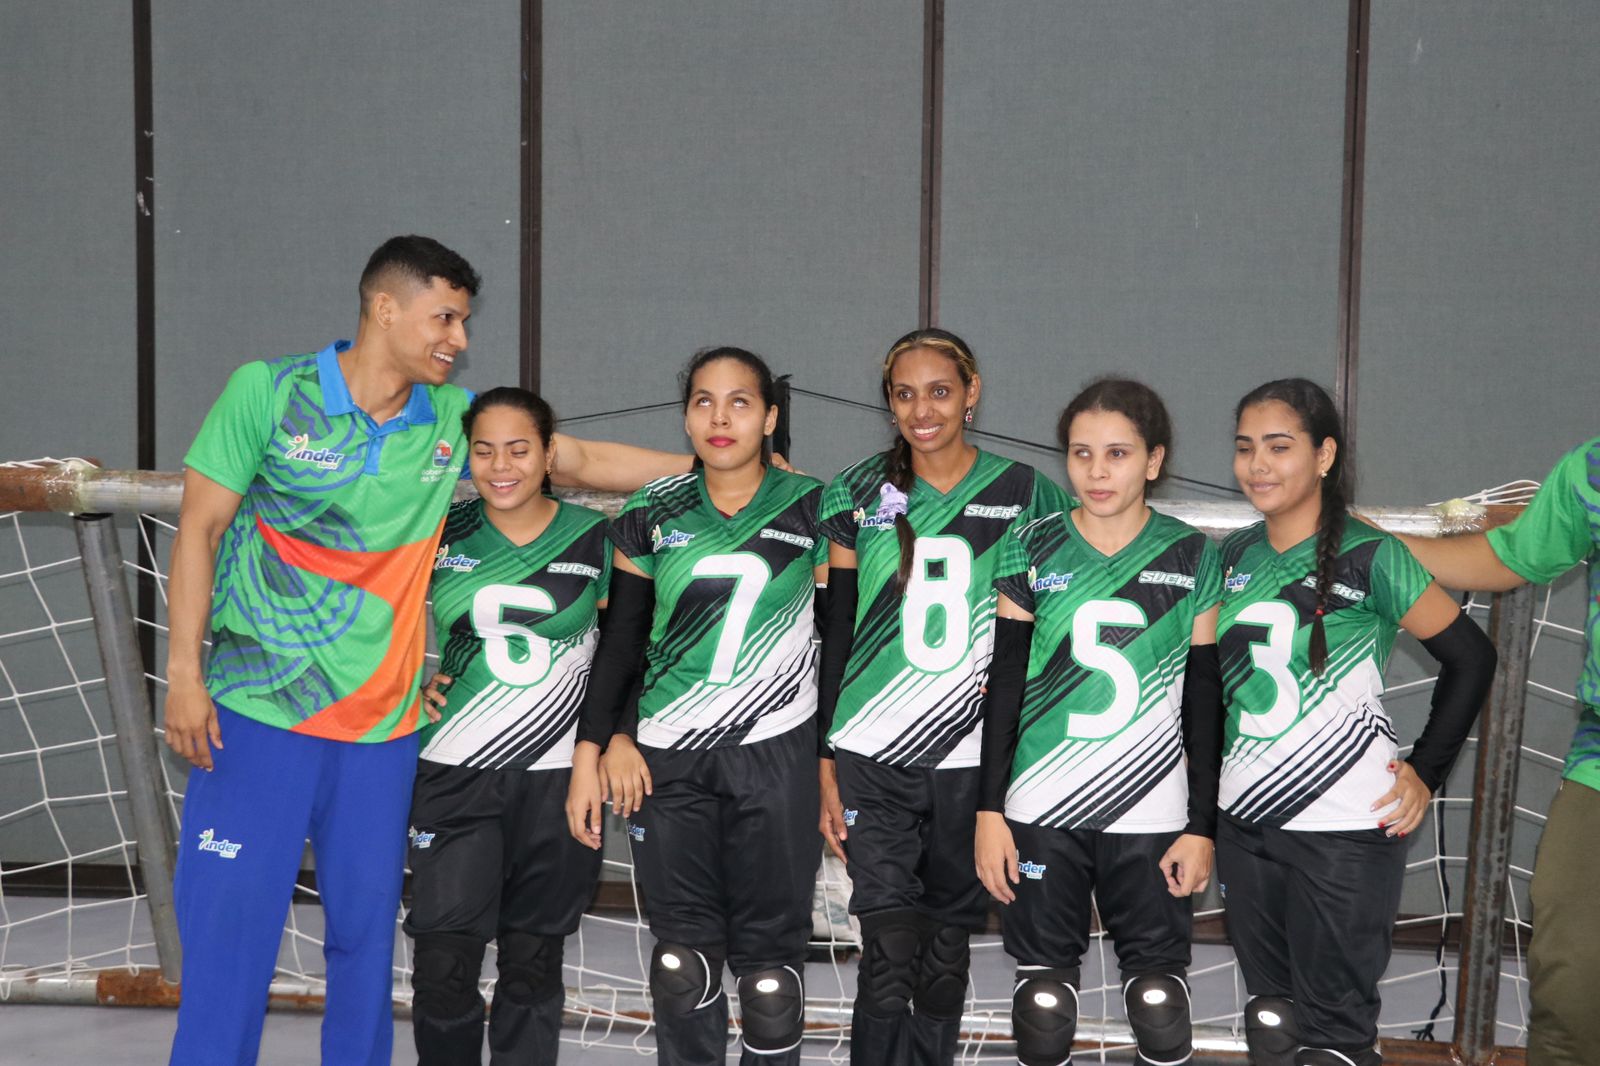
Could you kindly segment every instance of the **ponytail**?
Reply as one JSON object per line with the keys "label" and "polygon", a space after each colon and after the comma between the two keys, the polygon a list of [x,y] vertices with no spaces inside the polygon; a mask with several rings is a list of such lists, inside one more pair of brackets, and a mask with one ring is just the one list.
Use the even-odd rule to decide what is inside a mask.
{"label": "ponytail", "polygon": [[1316,557],[1315,612],[1310,635],[1308,651],[1311,669],[1318,678],[1323,675],[1328,656],[1328,651],[1324,620],[1347,517],[1347,505],[1341,483],[1343,479],[1330,474],[1321,481],[1321,500]]}
{"label": "ponytail", "polygon": [[[910,579],[914,560],[915,532],[906,513],[898,513],[893,518],[898,541],[899,557],[895,580],[897,594],[903,596]],[[889,450],[886,471],[889,483],[903,494],[909,496],[914,476],[911,463],[911,449],[909,443],[903,436],[899,436]]]}

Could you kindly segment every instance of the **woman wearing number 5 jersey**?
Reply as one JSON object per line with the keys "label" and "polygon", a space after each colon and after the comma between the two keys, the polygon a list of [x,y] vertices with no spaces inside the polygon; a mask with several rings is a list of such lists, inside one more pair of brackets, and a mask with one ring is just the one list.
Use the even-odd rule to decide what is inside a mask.
{"label": "woman wearing number 5 jersey", "polygon": [[518,388],[496,388],[477,397],[464,417],[471,475],[481,499],[459,502],[449,511],[431,582],[433,614],[441,652],[440,671],[425,692],[430,722],[423,730],[411,815],[409,862],[413,872],[413,903],[404,926],[413,939],[414,1034],[421,1066],[479,1064],[485,1016],[478,983],[486,943],[496,940],[498,977],[489,1027],[491,1063],[555,1062],[564,994],[563,939],[577,928],[599,872],[599,855],[572,841],[562,820],[578,714],[597,641],[597,613],[606,603],[611,556],[601,513],[548,498],[540,492],[552,462],[553,413],[541,398]]}
{"label": "woman wearing number 5 jersey", "polygon": [[1200,531],[1149,508],[1145,494],[1170,461],[1171,423],[1161,399],[1147,386],[1124,379],[1101,379],[1073,398],[1061,416],[1058,432],[1078,506],[1060,492],[1047,513],[1007,536],[996,572],[1000,601],[995,654],[985,704],[984,755],[976,856],[979,874],[992,895],[1004,904],[1004,947],[1018,962],[1011,1015],[1021,1064],[1055,1066],[1070,1058],[1076,1023],[1081,959],[1089,944],[1092,893],[1117,950],[1127,1016],[1142,1066],[1172,1066],[1193,1053],[1186,970],[1190,962],[1191,896],[1208,882],[1212,860],[1221,720],[1216,631],[1222,579],[1216,549]]}
{"label": "woman wearing number 5 jersey", "polygon": [[[1375,1066],[1383,1060],[1377,1045],[1378,982],[1388,963],[1406,861],[1404,837],[1421,823],[1433,792],[1444,779],[1484,699],[1496,662],[1493,646],[1397,539],[1347,515],[1350,481],[1344,436],[1333,401],[1322,388],[1301,378],[1263,384],[1240,400],[1236,414],[1235,476],[1264,521],[1231,535],[1223,544],[1224,591],[1218,632],[1226,716],[1216,857],[1231,938],[1250,996],[1245,1013],[1247,1044],[1256,1066]],[[1407,759],[1399,760],[1394,727],[1382,706],[1383,671],[1400,627],[1417,637],[1441,666],[1427,723]]]}
{"label": "woman wearing number 5 jersey", "polygon": [[[599,650],[577,749],[568,812],[574,836],[598,848],[600,805],[609,792],[625,816],[655,946],[649,971],[660,1062],[669,1066],[707,1066],[725,1061],[729,1015],[722,974],[725,962],[738,981],[745,1063],[798,1063],[803,1024],[803,969],[817,851],[816,836],[814,588],[827,572],[816,522],[821,483],[765,463],[765,443],[778,418],[772,375],[762,360],[741,348],[715,348],[697,354],[685,373],[685,426],[702,466],[690,474],[658,480],[632,496],[613,524],[615,564],[608,629]],[[636,747],[619,716],[643,655]]]}
{"label": "woman wearing number 5 jersey", "polygon": [[852,1026],[851,1062],[873,1066],[953,1062],[968,982],[970,929],[982,926],[988,908],[972,862],[980,751],[980,703],[995,630],[994,564],[1002,538],[1017,520],[1026,520],[1046,481],[1030,467],[973,448],[964,435],[982,389],[968,345],[949,332],[930,328],[905,335],[891,347],[882,366],[882,389],[898,434],[891,450],[854,464],[835,479],[823,498],[823,527],[830,541],[830,580],[821,679],[823,723],[832,723],[822,753],[822,832],[848,865],[852,885],[851,912],[861,916],[863,943]]}

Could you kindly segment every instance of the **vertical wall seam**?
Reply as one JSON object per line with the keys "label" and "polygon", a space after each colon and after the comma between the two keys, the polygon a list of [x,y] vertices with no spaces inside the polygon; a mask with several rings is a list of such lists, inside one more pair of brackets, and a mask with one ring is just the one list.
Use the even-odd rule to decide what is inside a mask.
{"label": "vertical wall seam", "polygon": [[1370,43],[1371,0],[1349,0],[1346,66],[1343,173],[1341,203],[1338,328],[1335,397],[1345,424],[1347,447],[1353,454],[1357,437],[1357,394],[1359,355],[1359,329],[1367,96]]}
{"label": "vertical wall seam", "polygon": [[945,0],[925,0],[924,12],[921,190],[919,255],[919,326],[924,328],[938,324],[942,169],[944,26]]}

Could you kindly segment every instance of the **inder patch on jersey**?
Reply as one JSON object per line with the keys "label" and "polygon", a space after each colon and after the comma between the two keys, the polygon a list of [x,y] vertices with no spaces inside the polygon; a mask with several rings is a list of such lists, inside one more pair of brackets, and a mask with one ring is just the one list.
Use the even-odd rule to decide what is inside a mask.
{"label": "inder patch on jersey", "polygon": [[1029,586],[1034,593],[1060,591],[1067,589],[1075,573],[1050,573],[1040,576],[1037,572],[1037,568],[1030,566],[1029,575]]}
{"label": "inder patch on jersey", "polygon": [[480,564],[481,560],[462,554],[448,555],[449,545],[443,545],[437,551],[433,567],[434,571],[449,570],[462,573],[469,573]]}
{"label": "inder patch on jersey", "polygon": [[1224,583],[1226,591],[1235,592],[1242,590],[1249,582],[1252,576],[1251,574],[1241,574],[1235,575],[1230,567],[1226,575]]}
{"label": "inder patch on jersey", "polygon": [[664,550],[684,546],[691,542],[696,534],[675,530],[664,535],[661,527],[658,523],[651,531],[652,551],[658,553]]}

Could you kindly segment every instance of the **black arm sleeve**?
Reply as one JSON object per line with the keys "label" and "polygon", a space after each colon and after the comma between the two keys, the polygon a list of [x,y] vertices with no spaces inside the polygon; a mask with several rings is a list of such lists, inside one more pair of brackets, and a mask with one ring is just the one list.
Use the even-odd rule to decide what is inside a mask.
{"label": "black arm sleeve", "polygon": [[995,624],[995,649],[989,668],[983,707],[983,732],[978,804],[978,810],[1003,812],[1019,735],[1021,701],[1025,684],[1034,623],[1000,617]]}
{"label": "black arm sleeve", "polygon": [[1407,760],[1430,791],[1436,791],[1447,775],[1484,703],[1496,668],[1497,654],[1493,644],[1478,626],[1463,611],[1444,631],[1420,643],[1442,666],[1435,685],[1429,717]]}
{"label": "black arm sleeve", "polygon": [[591,741],[605,748],[613,734],[621,728],[621,717],[631,704],[636,719],[638,702],[629,698],[640,670],[654,609],[654,581],[622,570],[612,573],[608,603],[581,713],[577,741]]}
{"label": "black arm sleeve", "polygon": [[1187,657],[1181,714],[1184,743],[1187,758],[1188,802],[1188,821],[1184,833],[1214,838],[1216,832],[1220,767],[1223,739],[1223,719],[1221,675],[1218,649],[1215,644],[1191,645]]}
{"label": "black arm sleeve", "polygon": [[832,758],[832,752],[826,742],[826,735],[832,723],[845,671],[850,657],[858,595],[857,569],[830,567],[827,591],[818,597],[819,605],[824,608],[819,678],[817,731],[817,752],[821,758]]}

